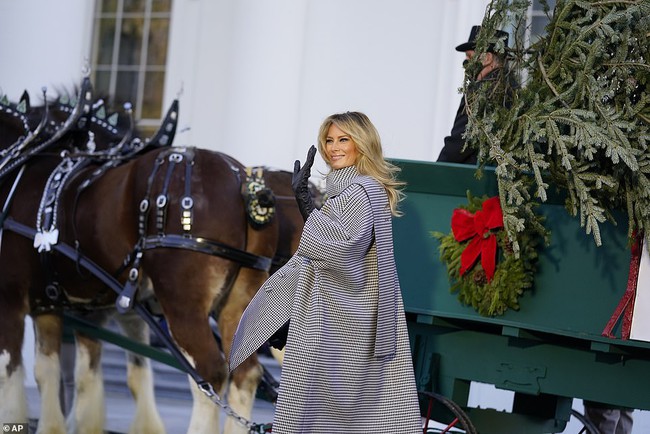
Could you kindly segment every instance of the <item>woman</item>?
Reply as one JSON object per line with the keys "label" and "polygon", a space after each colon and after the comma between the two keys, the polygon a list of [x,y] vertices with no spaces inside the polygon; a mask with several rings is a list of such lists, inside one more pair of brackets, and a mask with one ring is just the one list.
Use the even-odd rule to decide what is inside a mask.
{"label": "woman", "polygon": [[384,160],[379,135],[370,120],[362,113],[348,112],[329,116],[321,126],[318,138],[319,152],[331,170],[326,177],[327,200],[320,210],[316,210],[306,189],[315,152],[313,145],[303,168],[297,161],[294,170],[294,191],[306,221],[296,254],[262,286],[244,313],[234,338],[230,362],[232,370],[252,353],[290,318],[282,375],[273,428],[273,433],[358,433],[381,432],[396,434],[421,432],[421,422],[402,301],[393,255],[391,215],[398,215],[397,205],[401,198],[400,184],[395,178],[397,168]]}

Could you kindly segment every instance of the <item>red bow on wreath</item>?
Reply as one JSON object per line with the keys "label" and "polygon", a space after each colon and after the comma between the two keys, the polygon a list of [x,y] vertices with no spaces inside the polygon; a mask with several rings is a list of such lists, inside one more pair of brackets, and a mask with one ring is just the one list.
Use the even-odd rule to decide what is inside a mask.
{"label": "red bow on wreath", "polygon": [[498,196],[485,200],[482,205],[482,209],[473,214],[465,209],[460,208],[453,210],[451,224],[454,237],[459,243],[472,238],[461,254],[461,264],[460,273],[461,277],[468,270],[472,268],[480,255],[481,257],[481,264],[486,274],[488,283],[492,278],[495,272],[497,243],[496,236],[491,230],[503,227],[503,216]]}

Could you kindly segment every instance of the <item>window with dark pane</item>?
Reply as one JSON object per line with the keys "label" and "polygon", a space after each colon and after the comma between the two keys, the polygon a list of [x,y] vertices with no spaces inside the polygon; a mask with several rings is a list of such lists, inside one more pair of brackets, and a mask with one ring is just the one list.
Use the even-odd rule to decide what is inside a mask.
{"label": "window with dark pane", "polygon": [[545,29],[555,8],[556,0],[533,0],[529,8],[529,12],[528,16],[529,20],[528,25],[528,39],[531,44],[536,42],[540,37],[544,35],[546,31]]}
{"label": "window with dark pane", "polygon": [[157,72],[153,71],[146,74],[145,85],[143,96],[144,101],[143,102],[142,113],[143,117],[150,118],[161,118],[162,114],[161,106],[162,106],[162,92],[155,92],[155,89],[162,88],[164,80],[164,71]]}
{"label": "window with dark pane", "polygon": [[140,129],[146,130],[152,129],[159,124],[163,110],[162,105],[172,4],[171,0],[96,0],[96,12],[94,23],[92,78],[96,91],[107,100],[114,110],[120,110],[124,103],[132,103],[134,116]]}
{"label": "window with dark pane", "polygon": [[126,13],[135,13],[144,14],[147,1],[145,0],[123,0],[123,11]]}
{"label": "window with dark pane", "polygon": [[133,65],[139,65],[142,52],[143,37],[144,25],[144,18],[124,18],[122,21],[121,31],[119,37],[119,44],[118,65],[123,67]]}

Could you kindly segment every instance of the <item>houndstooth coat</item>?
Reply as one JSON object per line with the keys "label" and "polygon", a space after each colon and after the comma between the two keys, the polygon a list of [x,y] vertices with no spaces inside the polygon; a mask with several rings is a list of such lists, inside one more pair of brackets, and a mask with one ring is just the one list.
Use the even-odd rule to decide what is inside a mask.
{"label": "houndstooth coat", "polygon": [[273,429],[274,434],[293,433],[371,433],[411,434],[421,432],[421,422],[402,300],[393,255],[391,216],[385,191],[374,179],[358,175],[355,166],[331,172],[327,178],[328,199],[321,210],[314,210],[306,222],[297,252],[286,265],[267,280],[246,309],[234,337],[229,368],[234,369],[257,349],[290,318],[290,322]]}

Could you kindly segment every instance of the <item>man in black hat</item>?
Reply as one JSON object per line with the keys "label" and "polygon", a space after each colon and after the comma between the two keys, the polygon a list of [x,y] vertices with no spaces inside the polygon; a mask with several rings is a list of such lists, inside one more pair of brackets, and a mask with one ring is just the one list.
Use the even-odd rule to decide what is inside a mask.
{"label": "man in black hat", "polygon": [[[477,160],[477,151],[473,149],[464,149],[465,143],[463,136],[465,132],[468,119],[465,107],[465,96],[463,96],[458,109],[450,135],[444,138],[444,146],[440,153],[437,161],[470,164],[476,164]],[[494,52],[495,45],[490,43],[486,53],[481,54],[480,63],[482,68],[477,74],[475,78],[477,82],[487,80],[496,80],[498,71],[503,67],[504,60],[502,56]],[[465,52],[466,56],[464,65],[474,57],[476,45],[476,40],[482,26],[472,26],[468,41],[455,47],[457,52]],[[495,39],[504,41],[504,46],[508,46],[508,33],[501,31],[497,31],[495,35]]]}

